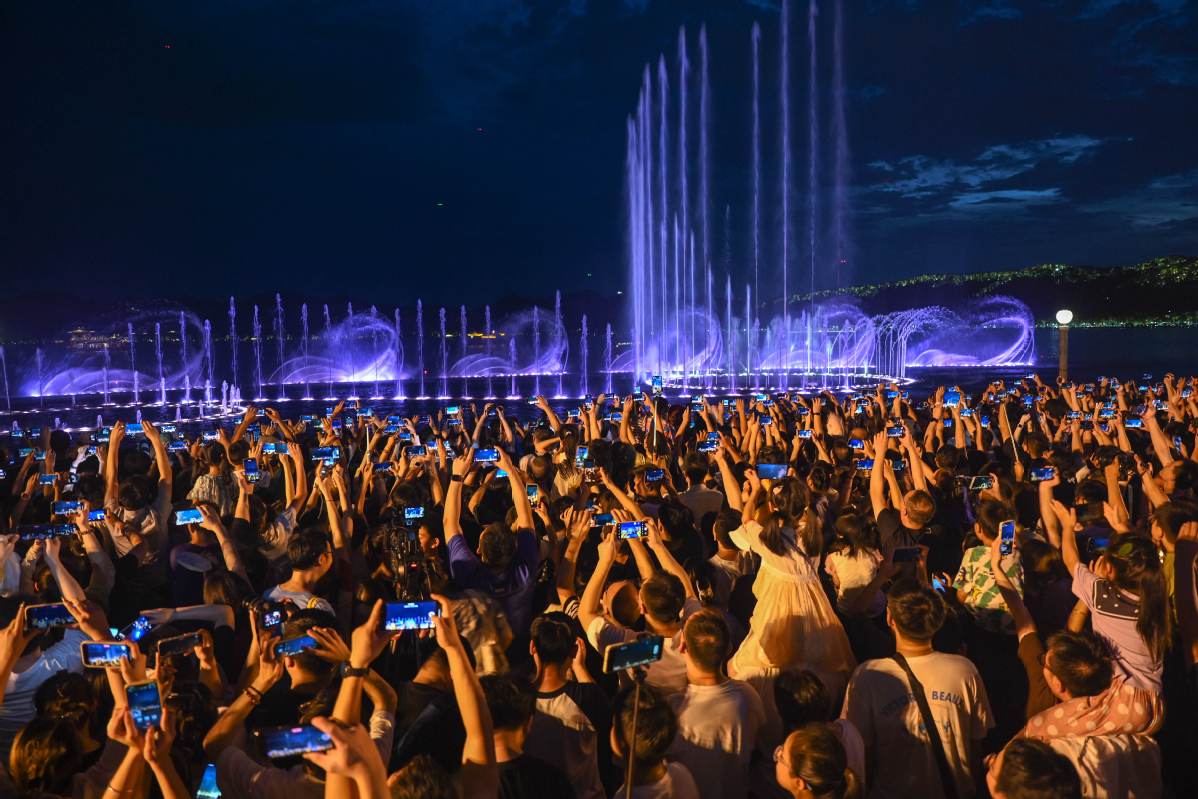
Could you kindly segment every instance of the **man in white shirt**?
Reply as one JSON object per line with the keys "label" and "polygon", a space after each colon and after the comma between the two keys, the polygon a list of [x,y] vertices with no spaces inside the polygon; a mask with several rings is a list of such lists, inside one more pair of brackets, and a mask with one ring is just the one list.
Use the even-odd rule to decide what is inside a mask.
{"label": "man in white shirt", "polygon": [[[969,799],[976,794],[976,780],[981,774],[981,741],[994,723],[983,683],[974,665],[964,657],[934,652],[930,641],[945,620],[946,608],[938,593],[911,578],[898,581],[888,594],[887,621],[895,633],[897,654],[903,657],[925,693],[960,799]],[[936,799],[944,794],[939,769],[906,672],[894,658],[884,658],[867,661],[856,668],[848,687],[843,714],[861,733],[866,749],[867,783],[871,799],[897,799],[914,796]]]}
{"label": "man in white shirt", "polygon": [[705,482],[709,474],[706,454],[692,453],[686,457],[683,468],[688,488],[677,496],[692,512],[698,525],[707,513],[718,513],[725,504],[725,497],[720,491],[707,488]]}
{"label": "man in white shirt", "polygon": [[740,680],[733,680],[724,675],[722,665],[731,650],[729,627],[722,614],[712,608],[691,615],[684,627],[682,653],[686,663],[688,686],[684,692],[670,697],[670,702],[678,717],[679,729],[667,756],[686,766],[707,799],[744,799],[748,794],[750,760],[765,719],[763,703],[752,686]]}
{"label": "man in white shirt", "polygon": [[[649,533],[649,548],[658,558],[665,572],[650,572],[648,556],[640,539],[628,540],[630,547],[642,549],[637,558],[638,565],[644,564],[639,599],[648,633],[665,637],[663,657],[648,667],[646,683],[660,687],[665,694],[681,693],[687,686],[685,661],[681,653],[682,625],[688,617],[702,609],[686,571],[679,565],[662,540],[657,522],[651,519],[646,522]],[[609,646],[622,644],[637,639],[638,633],[620,626],[602,615],[601,600],[607,578],[622,542],[613,530],[599,546],[599,562],[587,585],[580,603],[579,618],[591,644],[602,655]]]}

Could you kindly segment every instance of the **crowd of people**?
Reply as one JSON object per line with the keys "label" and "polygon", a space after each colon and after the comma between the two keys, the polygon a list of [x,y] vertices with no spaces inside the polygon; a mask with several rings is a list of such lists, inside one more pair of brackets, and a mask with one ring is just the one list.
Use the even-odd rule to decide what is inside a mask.
{"label": "crowd of people", "polygon": [[753,394],[743,397],[598,396],[567,412],[540,398],[528,424],[488,402],[405,419],[342,403],[321,417],[284,418],[278,409],[249,407],[234,427],[133,424],[73,436],[62,430],[16,430],[0,439],[7,534],[0,538],[1,797],[304,799],[546,799],[1001,798],[1186,796],[1194,787],[1198,524],[1198,380],[1047,384],[1031,376],[971,392],[945,386],[920,396],[890,384],[860,394]]}

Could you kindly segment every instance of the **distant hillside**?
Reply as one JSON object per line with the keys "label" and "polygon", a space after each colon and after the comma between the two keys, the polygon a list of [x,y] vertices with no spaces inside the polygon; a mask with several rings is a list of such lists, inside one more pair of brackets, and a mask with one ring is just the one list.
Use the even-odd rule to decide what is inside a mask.
{"label": "distant hillside", "polygon": [[[1051,323],[1057,310],[1067,308],[1075,313],[1075,324],[1124,325],[1166,324],[1173,325],[1198,324],[1198,257],[1168,256],[1131,266],[1106,268],[1060,264],[1044,264],[1020,270],[965,274],[924,275],[899,281],[848,288],[841,293],[856,298],[869,313],[882,313],[929,305],[957,307],[973,298],[996,295],[1014,296],[1029,305],[1038,323]],[[836,292],[817,292],[816,301],[831,298]],[[810,294],[794,298],[796,302],[808,302]]]}

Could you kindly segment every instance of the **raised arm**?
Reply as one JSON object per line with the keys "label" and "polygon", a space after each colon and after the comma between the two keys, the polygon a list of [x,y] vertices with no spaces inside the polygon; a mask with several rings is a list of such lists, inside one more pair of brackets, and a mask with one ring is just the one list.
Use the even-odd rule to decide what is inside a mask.
{"label": "raised arm", "polygon": [[1182,650],[1187,669],[1192,669],[1198,661],[1198,592],[1195,585],[1195,564],[1198,559],[1198,522],[1186,522],[1179,532],[1175,549],[1175,599],[1179,630],[1182,638]]}
{"label": "raised arm", "polygon": [[661,536],[660,527],[656,519],[648,519],[646,523],[649,531],[649,547],[656,556],[663,569],[667,572],[679,578],[685,589],[687,598],[698,599],[689,575],[684,568],[680,565],[666,546]]}

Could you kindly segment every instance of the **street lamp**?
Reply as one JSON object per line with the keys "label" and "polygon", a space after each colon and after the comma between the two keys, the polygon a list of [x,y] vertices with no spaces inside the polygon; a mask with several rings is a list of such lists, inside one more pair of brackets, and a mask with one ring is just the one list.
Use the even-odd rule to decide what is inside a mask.
{"label": "street lamp", "polygon": [[1056,314],[1056,319],[1059,325],[1059,373],[1063,380],[1068,380],[1068,333],[1069,325],[1073,319],[1073,313],[1069,310],[1059,310]]}

